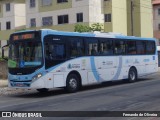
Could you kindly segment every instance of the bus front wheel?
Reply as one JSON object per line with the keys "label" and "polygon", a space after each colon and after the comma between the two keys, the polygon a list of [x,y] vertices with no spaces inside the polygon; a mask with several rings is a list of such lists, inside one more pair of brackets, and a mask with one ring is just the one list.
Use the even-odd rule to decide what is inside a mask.
{"label": "bus front wheel", "polygon": [[131,83],[136,81],[137,79],[137,72],[135,68],[130,68],[128,75],[128,81]]}
{"label": "bus front wheel", "polygon": [[79,90],[80,86],[80,82],[78,76],[75,74],[70,74],[67,78],[66,84],[66,88],[67,92],[73,93]]}

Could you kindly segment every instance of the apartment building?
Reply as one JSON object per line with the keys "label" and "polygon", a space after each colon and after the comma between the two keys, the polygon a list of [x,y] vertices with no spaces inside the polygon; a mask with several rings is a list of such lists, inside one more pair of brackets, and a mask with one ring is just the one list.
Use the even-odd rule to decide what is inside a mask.
{"label": "apartment building", "polygon": [[84,25],[88,25],[88,26],[93,23],[103,23],[103,15],[101,11],[101,0],[26,0],[26,22],[27,20],[26,28],[29,29],[29,28],[34,29],[48,28],[58,30],[70,31],[74,31],[74,28],[75,24],[80,23]]}
{"label": "apartment building", "polygon": [[26,21],[26,16],[25,12],[26,14],[25,4],[25,0],[0,0],[0,47],[6,44],[8,39],[9,39],[9,35],[14,32],[22,29],[25,29]]}
{"label": "apartment building", "polygon": [[0,0],[0,40],[5,40],[9,39],[10,33],[20,30],[27,29],[41,29],[46,28],[58,30],[69,31],[74,31],[74,26],[77,24],[81,24],[89,26],[94,23],[100,23],[104,25],[104,32],[112,32],[121,33],[125,35],[130,35],[144,37],[153,37],[153,24],[152,7],[151,0]]}
{"label": "apartment building", "polygon": [[134,36],[147,37],[153,37],[153,14],[152,9],[153,11],[152,6],[152,0],[127,0],[127,27],[128,35],[132,35],[133,34]]}
{"label": "apartment building", "polygon": [[153,23],[154,33],[154,37],[157,38],[157,43],[160,47],[160,0],[153,0],[152,4],[153,2],[153,22],[154,24]]}
{"label": "apartment building", "polygon": [[146,0],[148,1],[142,0],[26,0],[26,22],[27,20],[26,28],[29,29],[34,29],[49,28],[59,30],[70,31],[74,31],[74,26],[78,23],[86,25],[90,25],[94,23],[102,23],[104,26],[104,31],[107,32],[115,32],[122,33],[126,35],[131,35],[143,37],[153,37],[153,25],[152,27],[153,22],[152,11],[152,7],[151,0]]}
{"label": "apartment building", "polygon": [[[152,8],[152,4],[151,0],[103,0],[104,16],[104,26],[105,31],[109,32],[110,31],[115,32],[119,32],[129,36],[149,37],[153,37],[153,21]],[[109,21],[105,18],[109,15],[111,16],[111,20]]]}

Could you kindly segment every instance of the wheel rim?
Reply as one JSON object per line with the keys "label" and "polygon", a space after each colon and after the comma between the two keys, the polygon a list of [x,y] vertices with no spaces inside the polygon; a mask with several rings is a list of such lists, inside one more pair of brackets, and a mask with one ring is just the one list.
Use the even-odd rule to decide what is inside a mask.
{"label": "wheel rim", "polygon": [[72,89],[76,89],[77,87],[77,82],[75,78],[72,78],[71,80],[70,78],[69,85]]}
{"label": "wheel rim", "polygon": [[133,82],[135,80],[136,76],[134,71],[131,71],[130,74],[130,78]]}

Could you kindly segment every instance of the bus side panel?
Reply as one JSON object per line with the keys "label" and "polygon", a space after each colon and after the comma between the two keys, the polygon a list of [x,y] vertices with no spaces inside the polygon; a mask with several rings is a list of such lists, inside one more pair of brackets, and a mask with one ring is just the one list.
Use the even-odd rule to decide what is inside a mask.
{"label": "bus side panel", "polygon": [[81,58],[76,58],[72,60],[67,61],[65,64],[62,64],[64,65],[59,68],[62,69],[62,68],[65,69],[64,80],[65,84],[63,85],[66,86],[66,81],[69,74],[73,72],[78,72],[80,74],[82,85],[84,85],[88,84],[87,73],[90,67],[90,58],[88,57],[79,57]]}
{"label": "bus side panel", "polygon": [[115,79],[114,75],[115,77],[118,71],[119,73],[118,68],[118,64],[119,64],[117,60],[119,59],[115,56],[105,56],[103,57],[97,57],[96,60],[98,62],[98,66],[97,68],[99,75],[99,79],[101,82],[106,81],[111,81]]}
{"label": "bus side panel", "polygon": [[146,58],[146,62],[145,60],[146,64],[146,74],[148,74],[153,73],[158,71],[158,58],[156,54],[156,56],[154,55],[147,55]]}
{"label": "bus side panel", "polygon": [[145,55],[141,56],[133,55],[129,56],[124,56],[123,65],[123,67],[127,68],[126,71],[127,69],[126,73],[128,77],[129,69],[133,66],[136,68],[138,75],[139,76],[147,74],[146,73],[146,69],[144,61],[145,57]]}
{"label": "bus side panel", "polygon": [[53,75],[53,81],[54,87],[64,87],[65,85],[64,75],[61,73],[57,74],[59,73]]}

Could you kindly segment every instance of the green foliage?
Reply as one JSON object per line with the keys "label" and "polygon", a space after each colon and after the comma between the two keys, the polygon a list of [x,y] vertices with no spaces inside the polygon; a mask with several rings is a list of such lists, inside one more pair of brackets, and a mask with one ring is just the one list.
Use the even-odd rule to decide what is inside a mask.
{"label": "green foliage", "polygon": [[0,61],[4,61],[5,60],[0,57]]}
{"label": "green foliage", "polygon": [[99,31],[103,31],[103,25],[99,23],[95,23],[91,25],[91,27],[79,24],[75,25],[75,27],[74,31],[77,32],[88,32]]}
{"label": "green foliage", "polygon": [[5,59],[9,59],[7,58],[9,57],[3,57],[5,58],[4,60],[0,55],[0,61],[7,61]]}
{"label": "green foliage", "polygon": [[76,27],[75,28],[74,31],[77,32],[91,32],[91,30],[92,32],[91,27],[79,24],[78,24],[74,26]]}
{"label": "green foliage", "polygon": [[93,31],[102,31],[103,29],[103,25],[99,23],[95,23],[91,25],[92,32]]}

